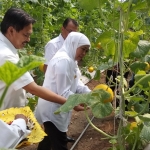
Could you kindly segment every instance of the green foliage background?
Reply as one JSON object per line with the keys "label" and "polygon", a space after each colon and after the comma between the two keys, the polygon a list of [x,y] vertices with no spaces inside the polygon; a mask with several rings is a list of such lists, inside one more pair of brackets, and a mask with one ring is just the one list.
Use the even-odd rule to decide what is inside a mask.
{"label": "green foliage background", "polygon": [[[150,79],[149,70],[143,74],[136,73],[140,70],[145,70],[145,61],[150,62],[149,52],[150,46],[149,38],[150,36],[150,0],[77,0],[0,0],[0,22],[6,10],[12,6],[22,8],[37,20],[37,22],[34,26],[34,31],[31,37],[31,41],[27,47],[22,51],[20,52],[20,56],[33,54],[39,56],[44,56],[44,47],[47,42],[58,35],[63,22],[66,17],[71,17],[75,19],[79,22],[80,31],[89,37],[92,47],[88,54],[83,61],[83,66],[88,67],[92,65],[96,68],[97,71],[94,79],[100,79],[100,70],[105,70],[113,68],[119,61],[119,71],[121,76],[119,80],[120,91],[118,97],[120,101],[120,125],[117,132],[117,137],[108,137],[113,139],[117,139],[118,146],[111,148],[114,150],[124,150],[125,140],[129,141],[129,147],[131,143],[132,150],[140,150],[143,140],[143,136],[149,143],[150,139],[145,132],[148,130],[146,122],[147,120],[149,121],[150,116],[143,117],[142,115],[148,111],[147,109],[150,102],[150,90],[149,86]],[[111,113],[113,107],[109,104],[103,104],[103,99],[109,96],[106,91],[97,91],[96,93],[92,92],[88,95],[73,95],[73,97],[69,97],[70,101],[68,100],[66,104],[61,107],[56,113],[69,111],[67,109],[72,109],[76,104],[83,103],[90,106],[95,116],[101,118],[106,116]],[[129,122],[127,126],[123,126],[124,122],[123,118],[127,115],[134,118],[138,117],[142,120],[136,132],[130,132],[129,126]],[[133,87],[128,89],[124,87],[123,78],[123,74],[127,71],[135,73],[135,83]],[[130,111],[125,112],[125,100],[128,100],[130,107]],[[37,68],[35,71],[40,77],[43,76]],[[96,47],[100,41],[101,49]],[[100,112],[103,110],[111,110],[108,112]],[[144,90],[144,95],[139,93]],[[73,101],[78,97],[78,101]],[[134,106],[134,110],[132,110],[132,106]],[[132,96],[130,92],[135,96]],[[134,141],[130,139],[136,139]],[[42,78],[41,80],[40,85],[42,82]]]}
{"label": "green foliage background", "polygon": [[[124,14],[123,23],[124,23],[125,33],[124,50],[126,57],[133,51],[136,49],[137,44],[139,40],[139,34],[141,39],[149,40],[150,26],[149,10],[150,2],[147,0],[140,0],[138,1],[134,0],[132,6],[130,13],[127,13],[129,0],[122,3],[116,0],[79,0],[0,0],[0,21],[2,20],[3,16],[7,9],[11,7],[18,7],[23,9],[37,20],[36,24],[34,26],[34,31],[31,37],[31,40],[27,47],[19,53],[24,54],[34,54],[38,56],[44,56],[44,47],[47,42],[51,39],[55,37],[60,33],[60,29],[65,18],[70,17],[74,18],[79,22],[80,32],[81,32],[88,36],[91,42],[92,46],[91,50],[88,55],[84,58],[83,62],[83,66],[88,67],[93,65],[96,69],[101,64],[108,61],[111,58],[116,59],[117,51],[118,40],[119,18],[120,16],[119,11],[122,10]],[[96,46],[98,42],[102,42],[101,43],[102,48],[98,49]],[[127,32],[129,28],[136,32]]]}
{"label": "green foliage background", "polygon": [[[103,28],[106,29],[106,23],[104,23],[101,17],[101,13],[98,8],[94,9],[87,10],[83,7],[79,5],[81,1],[73,0],[1,0],[0,3],[0,21],[2,20],[3,16],[7,9],[11,7],[16,7],[21,8],[31,15],[32,16],[37,20],[36,24],[34,26],[34,31],[31,37],[31,40],[29,44],[21,53],[26,54],[31,54],[31,53],[39,56],[43,56],[44,54],[44,47],[47,42],[51,39],[55,37],[60,33],[60,29],[64,20],[68,17],[71,17],[75,19],[79,22],[80,28],[80,32],[81,32],[88,36],[91,42],[93,47],[99,35],[102,31]],[[97,52],[96,50],[92,48],[92,49],[85,61],[85,66],[87,65],[89,66],[93,64],[93,61],[97,60],[97,58],[93,57],[92,53]],[[92,1],[89,1],[89,5],[94,4]]]}

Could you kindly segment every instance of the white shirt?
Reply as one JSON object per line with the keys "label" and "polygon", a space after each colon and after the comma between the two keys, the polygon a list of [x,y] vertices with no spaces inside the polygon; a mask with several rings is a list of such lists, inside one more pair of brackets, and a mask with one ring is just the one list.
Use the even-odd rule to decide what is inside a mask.
{"label": "white shirt", "polygon": [[45,64],[48,65],[48,63],[59,49],[62,47],[64,40],[61,34],[59,36],[51,40],[46,44],[45,49],[45,57],[46,61]]}
{"label": "white shirt", "polygon": [[[60,48],[61,48],[65,40],[64,39],[61,34],[59,36],[51,40],[46,44],[45,49],[45,55],[44,56],[46,60],[44,64],[47,65],[48,65],[49,62]],[[81,76],[81,70],[80,72],[79,67],[77,67],[78,74]],[[80,85],[84,85],[82,81],[80,79],[79,83]]]}
{"label": "white shirt", "polygon": [[25,120],[20,118],[21,119],[18,119],[14,120],[12,124],[10,125],[7,124],[1,120],[0,121],[0,148],[15,148],[21,140],[28,136],[28,135],[30,132],[30,131],[26,129],[26,124]]}
{"label": "white shirt", "polygon": [[[50,61],[45,75],[45,79],[43,85],[45,87],[49,89],[57,94],[67,98],[71,95],[75,93],[87,93],[91,91],[88,87],[83,84],[79,84],[79,77],[77,65],[75,61],[75,60],[70,57],[65,53],[59,53],[60,49],[56,54]],[[56,115],[53,113],[62,105],[55,103],[46,101],[40,98],[39,98],[37,107],[36,112],[36,116],[37,120],[41,123],[43,123],[47,121],[51,121],[61,132],[65,132],[68,130],[68,126],[70,122],[71,114],[72,111],[65,113],[63,113]],[[67,44],[65,40],[64,45],[69,45],[75,49],[74,51],[76,51],[76,45],[75,48],[71,42],[71,44]],[[68,51],[70,50],[71,53],[74,53],[72,49],[68,47]],[[77,35],[79,34],[79,39],[82,34],[80,33],[76,33]],[[72,32],[68,35],[73,34]],[[56,56],[59,54],[59,57]],[[64,47],[60,48],[63,49],[63,48]],[[75,38],[74,41],[76,40]]]}
{"label": "white shirt", "polygon": [[[90,90],[87,86],[79,84],[79,77],[76,69],[71,69],[74,68],[73,64],[71,60],[61,60],[61,61],[57,63],[57,65],[52,66],[54,65],[49,64],[45,75],[45,78],[43,86],[64,97],[67,98],[71,95],[75,93],[85,93],[90,92]],[[53,113],[62,105],[55,103],[46,101],[40,98],[39,97],[36,113],[36,117],[39,122],[39,123],[43,123],[47,121],[49,121],[53,122],[58,129],[63,132],[65,132],[68,130],[68,126],[70,122],[71,115],[71,111],[66,113],[63,113],[56,115]],[[64,72],[65,72],[65,74],[61,73]]]}
{"label": "white shirt", "polygon": [[[25,106],[25,90],[21,88],[27,85],[32,82],[33,82],[33,79],[29,73],[27,72],[13,83],[12,83],[7,92],[4,99],[2,106],[1,105],[0,110],[3,110],[12,107],[18,107]],[[14,63],[17,63],[19,60],[18,52],[17,51],[10,41],[1,33],[0,34],[0,66],[4,64],[6,61],[10,61]],[[0,81],[0,94],[1,96],[6,86],[4,82]],[[7,69],[6,72],[7,74]]]}

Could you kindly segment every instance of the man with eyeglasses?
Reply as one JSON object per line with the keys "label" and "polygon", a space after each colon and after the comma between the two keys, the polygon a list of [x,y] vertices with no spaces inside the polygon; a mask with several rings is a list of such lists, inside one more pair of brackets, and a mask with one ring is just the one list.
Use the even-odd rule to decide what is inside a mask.
{"label": "man with eyeglasses", "polygon": [[59,36],[51,40],[46,44],[45,49],[45,57],[46,61],[44,65],[44,72],[46,72],[47,67],[48,63],[59,49],[61,48],[64,42],[64,41],[70,32],[75,31],[73,32],[77,32],[78,30],[78,26],[79,26],[76,20],[75,20],[71,18],[66,18],[63,23],[63,25],[61,29],[61,32]]}

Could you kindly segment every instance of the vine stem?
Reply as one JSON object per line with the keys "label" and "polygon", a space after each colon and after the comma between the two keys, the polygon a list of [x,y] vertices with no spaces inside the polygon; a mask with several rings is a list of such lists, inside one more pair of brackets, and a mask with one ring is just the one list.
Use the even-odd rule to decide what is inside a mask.
{"label": "vine stem", "polygon": [[4,99],[8,89],[10,85],[7,85],[5,89],[4,88],[4,92],[3,92],[1,97],[0,98],[0,108]]}
{"label": "vine stem", "polygon": [[120,73],[121,79],[120,77],[120,82],[119,86],[120,90],[119,95],[120,93],[120,106],[119,113],[120,121],[118,130],[117,134],[119,147],[120,150],[124,150],[125,148],[125,140],[122,135],[122,130],[124,122],[123,117],[124,119],[125,111],[125,103],[124,96],[123,92],[124,94],[123,78],[123,49],[124,33],[124,14],[122,8],[120,8],[120,14],[119,29],[118,38],[119,36],[118,41],[118,51],[119,63]]}
{"label": "vine stem", "polygon": [[124,96],[128,94],[140,83],[144,80],[147,80],[145,79],[150,77],[150,74],[148,74],[146,75],[139,80],[126,92],[124,92]]}
{"label": "vine stem", "polygon": [[148,100],[145,106],[142,110],[142,111],[133,116],[128,116],[131,117],[136,117],[144,113],[150,101]]}
{"label": "vine stem", "polygon": [[126,17],[125,22],[126,22],[125,27],[125,31],[129,30],[128,29],[129,16],[130,11],[133,0],[129,0],[129,3]]}
{"label": "vine stem", "polygon": [[85,111],[84,111],[87,119],[90,125],[96,130],[107,137],[111,139],[116,139],[118,137],[111,136],[104,132],[100,129],[98,128],[93,124],[88,116],[86,109],[86,107],[84,107],[85,109]]}
{"label": "vine stem", "polygon": [[139,128],[137,128],[138,132],[137,130],[136,135],[132,149],[132,150],[136,150],[135,149],[137,142],[139,134]]}
{"label": "vine stem", "polygon": [[150,85],[149,87],[149,94],[148,99],[145,106],[141,111],[142,112],[140,112],[133,116],[128,116],[131,117],[136,117],[144,113],[150,101]]}

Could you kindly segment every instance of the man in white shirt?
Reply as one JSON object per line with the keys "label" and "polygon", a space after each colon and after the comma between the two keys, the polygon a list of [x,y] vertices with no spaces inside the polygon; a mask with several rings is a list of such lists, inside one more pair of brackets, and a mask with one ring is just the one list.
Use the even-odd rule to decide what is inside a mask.
{"label": "man in white shirt", "polygon": [[[0,66],[4,64],[6,61],[10,61],[16,64],[19,60],[17,49],[20,49],[24,47],[30,40],[30,36],[32,32],[32,26],[35,22],[35,20],[28,14],[22,10],[17,8],[10,8],[5,14],[3,19],[0,25],[1,29],[0,36]],[[0,110],[6,109],[12,107],[18,107],[25,106],[25,90],[32,94],[43,98],[48,101],[56,101],[61,104],[65,103],[66,99],[52,92],[46,88],[40,86],[35,83],[31,75],[27,72],[13,83],[11,85],[7,91],[7,92],[2,105],[0,108]],[[6,86],[4,82],[0,81],[0,95],[2,95]],[[6,72],[7,74],[7,69]]]}
{"label": "man in white shirt", "polygon": [[59,36],[51,40],[46,44],[45,49],[45,57],[46,61],[44,65],[44,71],[46,71],[48,63],[59,49],[61,48],[64,42],[64,41],[70,32],[75,31],[73,32],[77,32],[78,30],[78,26],[79,26],[76,20],[75,20],[71,18],[66,18],[63,23],[63,25],[61,29],[61,32]]}
{"label": "man in white shirt", "polygon": [[[6,61],[10,61],[16,64],[19,60],[17,49],[22,49],[30,40],[30,36],[32,33],[32,26],[35,22],[35,20],[28,14],[22,10],[17,8],[11,8],[9,9],[8,9],[4,16],[4,17],[0,25],[1,30],[0,35],[0,66],[4,64]],[[36,84],[30,74],[28,72],[18,79],[11,85],[7,91],[5,98],[1,107],[0,106],[0,110],[6,109],[12,107],[18,107],[25,106],[25,90],[32,94],[42,98],[48,101],[51,101],[63,104],[67,101],[64,97],[58,95],[51,91],[46,88],[43,87]],[[3,92],[6,87],[6,86],[1,80],[0,83],[0,94],[1,96]],[[82,106],[76,106],[78,107],[73,108],[78,111],[85,109],[80,107]],[[6,72],[7,74],[7,69]]]}
{"label": "man in white shirt", "polygon": [[20,114],[17,114],[15,117],[15,119],[10,125],[1,120],[0,121],[0,148],[15,148],[21,140],[27,137],[30,132],[29,131],[26,127],[27,119],[24,115]]}
{"label": "man in white shirt", "polygon": [[[0,25],[1,30],[0,35],[0,66],[4,64],[6,61],[10,61],[16,64],[19,60],[18,52],[17,49],[22,49],[30,40],[30,36],[32,32],[32,26],[35,22],[35,20],[28,14],[22,10],[17,8],[12,8],[8,9],[4,16],[4,17]],[[0,110],[3,110],[12,107],[20,107],[25,106],[25,91],[27,91],[32,94],[42,98],[46,100],[47,101],[55,102],[60,104],[64,104],[66,102],[66,98],[63,97],[58,95],[44,87],[37,85],[34,81],[31,75],[27,72],[13,83],[11,85],[8,89]],[[6,84],[4,82],[0,81],[0,95],[3,95],[2,94],[6,88]],[[73,108],[77,111],[84,110],[84,108],[80,105]],[[0,134],[2,137],[1,139],[6,136],[5,134],[1,134],[0,130]],[[6,72],[7,74],[7,70],[5,70]]]}

